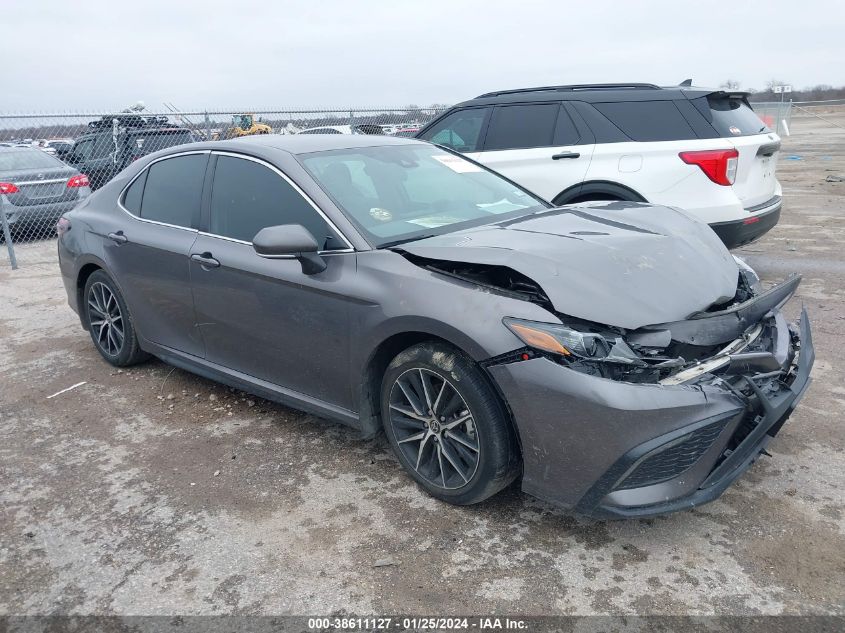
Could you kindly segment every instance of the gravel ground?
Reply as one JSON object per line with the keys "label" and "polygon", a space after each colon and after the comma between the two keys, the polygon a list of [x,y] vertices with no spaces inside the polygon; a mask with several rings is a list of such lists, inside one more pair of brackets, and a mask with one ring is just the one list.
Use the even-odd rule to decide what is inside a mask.
{"label": "gravel ground", "polygon": [[[20,246],[21,268],[13,273],[0,255],[0,614],[326,614],[340,611],[361,613],[678,614],[845,613],[845,463],[841,427],[845,405],[845,370],[840,360],[845,341],[845,183],[824,182],[827,174],[845,175],[845,132],[816,119],[795,117],[779,170],[787,203],[780,225],[761,241],[741,250],[768,282],[797,270],[806,277],[787,310],[793,319],[805,303],[812,317],[818,358],[809,395],[769,449],[774,457],[760,460],[720,500],[696,510],[648,520],[598,522],[562,512],[511,489],[479,507],[456,508],[429,499],[404,476],[383,440],[363,442],[350,430],[223,387],[155,361],[121,372],[102,361],[66,303],[51,241]],[[46,397],[81,381],[87,383],[51,399]]]}

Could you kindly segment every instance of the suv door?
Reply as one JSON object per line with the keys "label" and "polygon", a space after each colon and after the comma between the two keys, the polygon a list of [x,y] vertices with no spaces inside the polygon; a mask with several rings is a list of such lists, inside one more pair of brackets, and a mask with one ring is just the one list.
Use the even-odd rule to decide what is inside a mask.
{"label": "suv door", "polygon": [[584,130],[577,127],[567,110],[560,102],[505,105],[494,107],[483,143],[483,151],[476,156],[476,160],[499,172],[547,200],[552,200],[565,189],[583,182],[595,147],[591,136]]}
{"label": "suv door", "polygon": [[[206,346],[206,357],[208,361],[289,390],[295,398],[306,396],[351,410],[352,396],[348,374],[349,355],[348,290],[355,277],[356,255],[337,231],[295,185],[276,168],[257,159],[231,154],[214,154],[213,184],[202,231],[192,250],[191,277],[199,324]],[[251,240],[263,227],[297,223],[308,229],[317,240],[327,264],[326,270],[316,275],[304,275],[300,262],[294,258],[267,259],[256,255]]]}
{"label": "suv door", "polygon": [[205,353],[197,326],[190,284],[189,257],[191,247],[196,239],[208,153],[196,152],[162,159],[154,162],[127,186],[119,202],[125,213],[103,215],[104,220],[113,223],[102,234],[104,258],[108,268],[120,286],[141,336],[157,345],[201,357]]}

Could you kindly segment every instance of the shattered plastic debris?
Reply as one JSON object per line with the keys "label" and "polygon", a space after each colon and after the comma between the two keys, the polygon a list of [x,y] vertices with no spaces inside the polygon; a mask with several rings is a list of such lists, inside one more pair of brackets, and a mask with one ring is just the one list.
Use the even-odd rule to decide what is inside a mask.
{"label": "shattered plastic debris", "polygon": [[395,559],[387,557],[389,558],[378,559],[373,565],[374,568],[380,567],[393,566],[398,566],[399,563]]}

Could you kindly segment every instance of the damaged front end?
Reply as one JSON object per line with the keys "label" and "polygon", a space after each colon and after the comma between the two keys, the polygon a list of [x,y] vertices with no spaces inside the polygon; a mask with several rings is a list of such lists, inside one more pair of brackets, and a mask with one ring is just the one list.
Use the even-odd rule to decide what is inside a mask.
{"label": "damaged front end", "polygon": [[562,324],[538,323],[505,318],[505,325],[534,351],[545,354],[573,370],[605,378],[630,382],[675,385],[695,382],[707,376],[725,376],[772,372],[787,367],[792,358],[797,329],[787,329],[780,308],[793,295],[801,280],[797,275],[764,292],[757,291],[747,275],[740,275],[735,299],[730,302],[693,315],[688,319],[629,330],[590,323],[559,314]]}
{"label": "damaged front end", "polygon": [[555,323],[504,317],[503,323],[524,345],[483,363],[505,398],[519,430],[524,462],[523,490],[542,498],[593,516],[614,517],[648,516],[693,507],[714,500],[755,461],[782,427],[809,386],[814,354],[808,316],[804,310],[798,325],[788,325],[780,309],[793,296],[802,278],[795,276],[764,291],[755,273],[740,261],[735,296],[681,320],[629,328],[599,324],[558,312],[537,282],[507,267],[415,259],[415,263],[438,273],[499,293],[540,304],[560,321]]}
{"label": "damaged front end", "polygon": [[[434,260],[405,254],[408,259],[428,270],[502,294],[540,305],[558,318],[560,323],[535,322],[506,317],[502,321],[527,347],[489,362],[494,363],[522,360],[540,355],[581,373],[609,379],[637,383],[675,385],[691,383],[710,375],[728,376],[754,372],[771,372],[787,366],[792,359],[793,342],[778,334],[783,318],[779,310],[794,293],[802,278],[796,275],[766,291],[761,289],[758,277],[742,260],[737,260],[739,271],[735,293],[732,299],[694,314],[683,320],[629,329],[590,322],[558,312],[540,285],[521,273],[505,266]],[[795,336],[798,330],[791,328],[791,336]]]}

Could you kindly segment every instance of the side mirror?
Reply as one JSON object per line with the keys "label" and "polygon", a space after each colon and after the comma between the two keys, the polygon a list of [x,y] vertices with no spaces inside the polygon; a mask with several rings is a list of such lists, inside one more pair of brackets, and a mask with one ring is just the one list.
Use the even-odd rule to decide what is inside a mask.
{"label": "side mirror", "polygon": [[259,256],[271,259],[293,257],[299,260],[304,274],[311,275],[319,273],[325,270],[327,266],[324,260],[318,253],[318,244],[310,232],[301,225],[281,225],[263,228],[253,239],[253,248]]}

